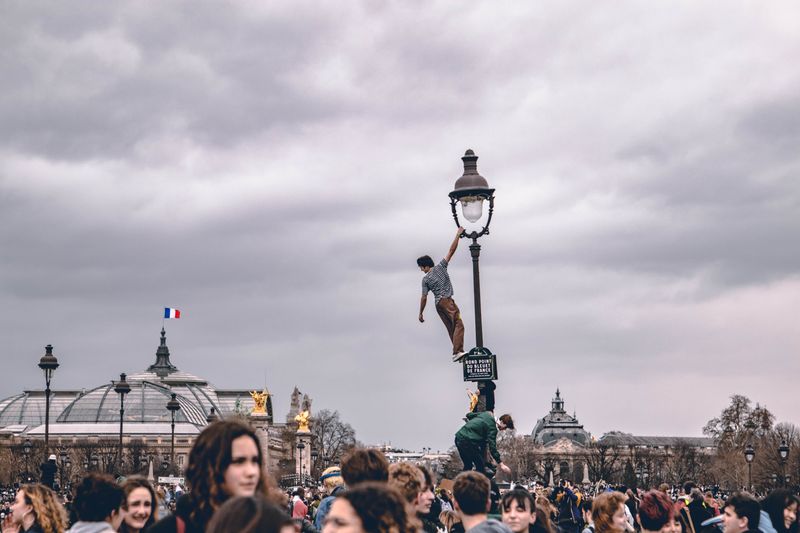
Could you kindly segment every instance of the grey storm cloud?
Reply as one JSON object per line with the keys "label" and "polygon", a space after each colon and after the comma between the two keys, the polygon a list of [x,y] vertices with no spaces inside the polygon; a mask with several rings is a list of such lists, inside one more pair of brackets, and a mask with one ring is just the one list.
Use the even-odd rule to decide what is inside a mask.
{"label": "grey storm cloud", "polygon": [[[799,76],[789,59],[800,55],[796,5],[623,3],[595,8],[573,2],[537,6],[425,2],[339,4],[178,2],[157,5],[132,2],[77,6],[54,2],[16,2],[0,7],[0,335],[6,379],[0,387],[0,397],[41,385],[35,362],[50,342],[63,362],[55,377],[56,388],[88,388],[152,363],[164,305],[182,309],[184,318],[166,324],[174,363],[223,387],[270,387],[280,414],[295,384],[315,398],[315,407],[339,409],[363,442],[447,448],[467,404],[460,369],[450,362],[446,335],[429,301],[424,325],[416,320],[421,275],[413,261],[420,255],[443,256],[455,231],[446,196],[462,169],[459,158],[468,147],[477,150],[479,170],[497,189],[496,211],[481,259],[486,344],[500,356],[499,408],[513,412],[522,431],[530,431],[558,385],[588,430],[693,435],[736,393],[747,394],[791,422],[798,341],[794,316],[800,291],[800,233]],[[469,252],[463,241],[450,269],[470,341],[474,335]]]}

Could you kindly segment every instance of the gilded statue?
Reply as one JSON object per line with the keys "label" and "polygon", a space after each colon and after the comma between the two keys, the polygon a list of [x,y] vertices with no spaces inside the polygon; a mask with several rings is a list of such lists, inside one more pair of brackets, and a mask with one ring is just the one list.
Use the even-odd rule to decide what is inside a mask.
{"label": "gilded statue", "polygon": [[266,407],[267,400],[269,396],[269,392],[265,389],[261,392],[251,391],[250,394],[254,402],[254,406],[250,414],[267,414]]}
{"label": "gilded statue", "polygon": [[304,410],[297,415],[294,419],[298,424],[298,432],[310,432],[309,423],[310,417],[310,413],[308,410]]}
{"label": "gilded statue", "polygon": [[469,412],[473,412],[478,403],[479,399],[479,395],[471,390],[467,389],[467,394],[470,400],[469,411]]}

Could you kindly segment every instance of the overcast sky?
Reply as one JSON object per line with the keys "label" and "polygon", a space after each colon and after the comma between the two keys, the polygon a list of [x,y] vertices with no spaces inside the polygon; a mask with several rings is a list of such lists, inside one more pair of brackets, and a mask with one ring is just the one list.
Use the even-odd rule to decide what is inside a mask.
{"label": "overcast sky", "polygon": [[[447,449],[468,404],[460,366],[452,363],[447,335],[430,301],[424,325],[417,321],[421,275],[414,260],[423,253],[442,258],[455,231],[447,196],[463,169],[460,158],[468,147],[479,155],[478,169],[498,191],[490,235],[480,240],[485,345],[499,355],[498,411],[510,411],[526,434],[547,411],[557,385],[585,428],[597,436],[614,429],[638,434],[693,436],[739,392],[768,406],[781,421],[797,422],[797,377],[800,370],[800,149],[800,7],[794,2],[616,2],[609,4],[570,2],[177,2],[4,2],[0,8],[0,343],[3,371],[0,398],[44,385],[37,361],[49,342],[62,363],[53,380],[54,388],[92,388],[125,372],[141,371],[154,361],[164,306],[180,308],[184,318],[166,322],[173,364],[225,388],[270,388],[278,417],[284,417],[294,385],[314,399],[314,409],[338,409],[362,442]],[[475,343],[470,252],[463,241],[449,268],[471,347]]]}

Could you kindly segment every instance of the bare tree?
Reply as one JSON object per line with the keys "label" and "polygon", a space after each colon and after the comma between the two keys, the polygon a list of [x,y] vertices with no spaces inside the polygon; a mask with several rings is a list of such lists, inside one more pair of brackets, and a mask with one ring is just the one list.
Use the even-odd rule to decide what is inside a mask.
{"label": "bare tree", "polygon": [[328,457],[331,462],[338,462],[344,454],[356,445],[355,431],[351,425],[341,420],[338,411],[331,411],[324,408],[313,417],[311,430],[320,455]]}
{"label": "bare tree", "polygon": [[592,442],[583,455],[588,467],[590,479],[612,481],[621,470],[622,466],[620,459],[620,451],[617,446],[596,442]]}

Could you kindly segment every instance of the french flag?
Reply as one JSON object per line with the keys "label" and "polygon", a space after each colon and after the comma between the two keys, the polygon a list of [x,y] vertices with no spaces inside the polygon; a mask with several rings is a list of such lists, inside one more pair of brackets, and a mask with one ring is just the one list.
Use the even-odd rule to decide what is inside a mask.
{"label": "french flag", "polygon": [[169,308],[165,308],[164,311],[164,318],[167,319],[179,319],[181,316],[181,312],[179,309]]}

